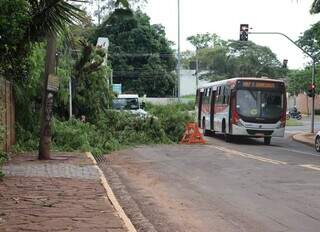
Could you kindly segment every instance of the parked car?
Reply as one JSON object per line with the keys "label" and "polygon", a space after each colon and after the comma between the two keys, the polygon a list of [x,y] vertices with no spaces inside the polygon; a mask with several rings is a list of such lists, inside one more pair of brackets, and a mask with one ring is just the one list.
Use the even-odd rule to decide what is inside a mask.
{"label": "parked car", "polygon": [[320,152],[320,131],[316,134],[315,143],[315,150],[318,152]]}
{"label": "parked car", "polygon": [[131,113],[140,117],[146,117],[149,115],[148,114],[144,109],[143,111],[144,105],[145,104],[140,104],[138,95],[134,94],[120,94],[118,97],[113,100],[112,104],[112,108],[115,110],[123,110]]}

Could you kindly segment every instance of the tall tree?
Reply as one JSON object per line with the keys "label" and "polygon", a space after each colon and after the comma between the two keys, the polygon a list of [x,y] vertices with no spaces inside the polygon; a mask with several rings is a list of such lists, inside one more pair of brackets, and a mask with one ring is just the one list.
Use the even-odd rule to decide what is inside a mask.
{"label": "tall tree", "polygon": [[317,23],[311,26],[311,28],[307,29],[299,39],[297,42],[301,46],[307,51],[314,56],[318,56],[317,57],[318,60],[320,57],[320,53],[319,55],[320,49],[320,22]]}
{"label": "tall tree", "polygon": [[313,14],[316,14],[320,12],[320,0],[314,0],[312,4],[310,12]]}
{"label": "tall tree", "polygon": [[224,41],[216,34],[204,33],[206,34],[198,34],[190,36],[186,39],[197,49],[201,49],[206,48],[219,46],[223,46],[225,45],[225,41]]}
{"label": "tall tree", "polygon": [[175,70],[176,62],[173,51],[171,48],[171,42],[166,39],[164,27],[160,25],[151,25],[149,17],[140,11],[133,12],[123,9],[117,9],[110,16],[98,29],[95,36],[94,41],[99,37],[108,37],[110,41],[109,54],[108,54],[113,70],[113,77],[114,83],[123,83],[124,91],[137,93],[141,95],[146,94],[149,96],[171,96],[173,92],[176,77],[173,72]]}

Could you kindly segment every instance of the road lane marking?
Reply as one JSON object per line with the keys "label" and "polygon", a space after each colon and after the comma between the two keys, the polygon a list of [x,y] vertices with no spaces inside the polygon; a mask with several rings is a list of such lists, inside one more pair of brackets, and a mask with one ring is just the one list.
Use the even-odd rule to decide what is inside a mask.
{"label": "road lane marking", "polygon": [[271,159],[256,155],[251,155],[253,154],[244,153],[239,151],[228,149],[223,147],[211,146],[221,151],[231,154],[241,156],[243,157],[252,159],[257,160],[263,162],[275,164],[280,165],[285,165],[288,163],[282,161]]}
{"label": "road lane marking", "polygon": [[298,150],[289,149],[281,147],[272,147],[275,148],[282,150],[288,151],[290,152],[303,154],[308,155],[319,157],[320,157],[320,155],[315,154],[313,153],[300,151]]}
{"label": "road lane marking", "polygon": [[306,164],[304,165],[300,165],[298,166],[302,167],[314,170],[319,171],[320,171],[320,166],[318,166],[310,164]]}

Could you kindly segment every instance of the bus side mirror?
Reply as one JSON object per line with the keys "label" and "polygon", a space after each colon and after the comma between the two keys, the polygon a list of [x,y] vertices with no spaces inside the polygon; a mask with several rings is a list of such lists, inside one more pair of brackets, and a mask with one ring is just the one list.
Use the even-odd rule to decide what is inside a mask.
{"label": "bus side mirror", "polygon": [[143,102],[140,104],[140,108],[143,109],[145,108],[145,102]]}

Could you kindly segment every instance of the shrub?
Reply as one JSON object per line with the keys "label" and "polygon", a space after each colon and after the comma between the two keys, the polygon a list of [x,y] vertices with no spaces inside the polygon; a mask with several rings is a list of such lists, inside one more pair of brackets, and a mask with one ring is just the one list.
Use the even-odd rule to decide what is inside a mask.
{"label": "shrub", "polygon": [[194,105],[193,103],[189,103],[187,104],[174,104],[159,106],[152,105],[148,105],[148,110],[149,108],[150,113],[159,118],[159,120],[166,134],[169,138],[170,140],[174,142],[178,142],[181,138],[183,134],[185,129],[185,125],[189,122],[195,121],[194,120],[193,114],[188,111],[194,110]]}
{"label": "shrub", "polygon": [[[76,119],[72,119],[68,121],[61,121],[55,118],[53,122],[52,139],[53,149],[59,151],[73,151],[77,150],[84,151],[90,151],[95,155],[105,154],[126,147],[147,144],[162,144],[175,143],[179,141],[183,134],[185,126],[187,122],[193,121],[193,117],[190,114],[191,105],[183,104],[172,104],[174,105],[159,106],[149,105],[151,117],[141,118],[126,112],[113,111],[111,110],[98,115],[96,122],[94,124],[89,122],[84,123]],[[16,151],[20,151],[37,150],[39,138],[37,134],[26,131],[19,127],[17,127],[17,135],[18,141],[15,147]]]}

